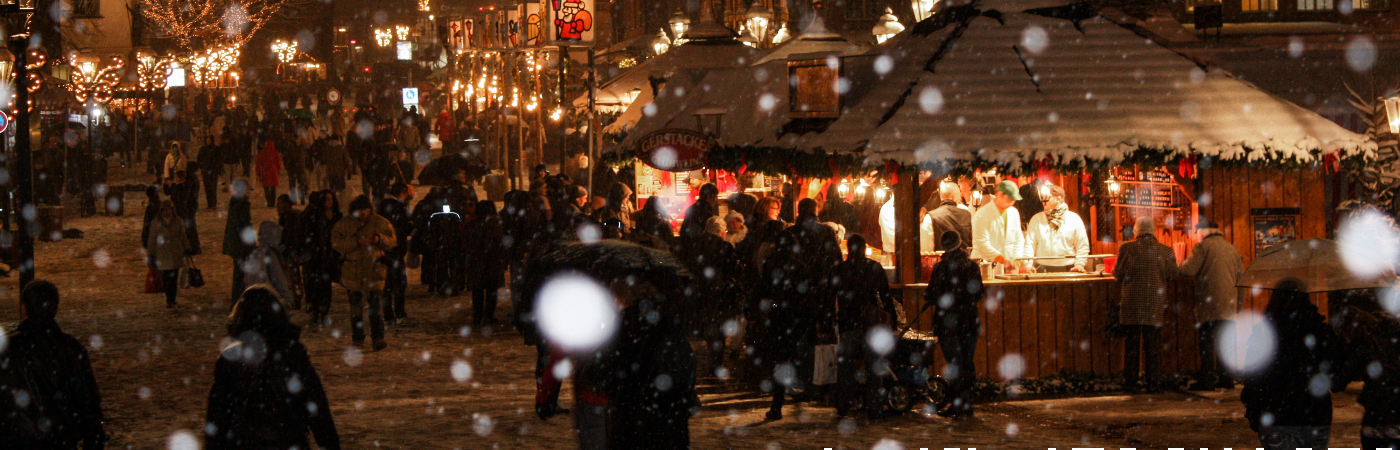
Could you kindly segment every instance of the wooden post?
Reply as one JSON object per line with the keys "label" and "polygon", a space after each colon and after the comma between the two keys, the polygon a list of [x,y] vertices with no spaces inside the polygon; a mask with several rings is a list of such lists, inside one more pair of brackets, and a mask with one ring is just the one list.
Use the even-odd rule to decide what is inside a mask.
{"label": "wooden post", "polygon": [[914,166],[901,166],[898,172],[898,181],[893,187],[896,228],[895,232],[896,248],[896,268],[900,283],[907,284],[920,282],[920,241],[919,230],[920,224],[918,198],[918,169]]}

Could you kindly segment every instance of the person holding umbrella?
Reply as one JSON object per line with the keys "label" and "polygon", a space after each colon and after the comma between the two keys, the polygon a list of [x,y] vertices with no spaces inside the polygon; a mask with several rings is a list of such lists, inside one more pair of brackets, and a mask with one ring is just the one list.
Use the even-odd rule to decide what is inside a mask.
{"label": "person holding umbrella", "polygon": [[1235,382],[1224,372],[1216,353],[1218,332],[1232,319],[1237,308],[1237,290],[1235,286],[1243,270],[1242,258],[1232,243],[1225,239],[1217,225],[1203,217],[1194,229],[1203,237],[1180,267],[1181,274],[1194,280],[1196,301],[1195,308],[1197,321],[1199,368],[1196,381],[1190,386],[1189,390],[1208,390],[1214,388],[1232,389]]}

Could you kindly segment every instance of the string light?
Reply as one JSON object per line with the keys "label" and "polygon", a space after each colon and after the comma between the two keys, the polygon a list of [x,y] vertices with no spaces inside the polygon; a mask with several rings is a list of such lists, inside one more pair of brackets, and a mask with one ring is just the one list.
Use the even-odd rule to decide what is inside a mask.
{"label": "string light", "polygon": [[70,81],[66,87],[73,93],[76,100],[80,103],[86,104],[92,101],[99,103],[108,103],[112,98],[113,89],[120,81],[119,74],[125,63],[121,57],[114,57],[112,65],[98,68],[96,62],[92,61],[81,62],[78,66],[79,70],[73,72]]}
{"label": "string light", "polygon": [[395,31],[400,41],[404,41],[408,40],[409,32],[410,31],[409,27],[400,25],[395,25]]}
{"label": "string light", "polygon": [[393,36],[391,31],[382,29],[374,29],[376,44],[380,47],[385,47],[389,46],[392,40]]}
{"label": "string light", "polygon": [[196,2],[185,0],[137,0],[140,12],[154,28],[176,41],[180,47],[190,49],[193,42],[244,44],[259,30],[286,7],[303,5],[305,0],[207,0]]}
{"label": "string light", "polygon": [[290,42],[290,43],[281,39],[277,39],[272,45],[272,50],[276,55],[278,59],[281,63],[290,63],[294,58],[297,53],[298,42],[294,41]]}

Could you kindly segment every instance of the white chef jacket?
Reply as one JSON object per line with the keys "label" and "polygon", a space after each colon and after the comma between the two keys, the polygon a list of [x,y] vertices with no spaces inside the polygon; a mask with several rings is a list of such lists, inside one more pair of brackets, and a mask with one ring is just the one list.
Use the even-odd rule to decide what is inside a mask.
{"label": "white chef jacket", "polygon": [[1074,255],[1082,257],[1071,259],[1037,260],[1041,265],[1066,266],[1072,264],[1080,270],[1085,269],[1086,259],[1081,256],[1089,255],[1090,245],[1085,226],[1080,216],[1072,211],[1067,211],[1064,216],[1062,226],[1057,230],[1051,227],[1044,212],[1038,213],[1030,220],[1026,232],[1026,246],[1035,257]]}
{"label": "white chef jacket", "polygon": [[[895,253],[895,214],[892,197],[880,208],[879,223],[881,231],[882,249],[885,253]],[[920,252],[934,252],[932,221],[926,213],[922,218],[920,229]]]}
{"label": "white chef jacket", "polygon": [[970,257],[989,261],[995,260],[996,256],[1002,256],[1008,259],[1024,258],[1029,256],[1025,248],[1025,240],[1020,225],[1019,213],[1013,205],[1003,211],[998,210],[994,203],[988,203],[977,210],[972,219],[973,249]]}

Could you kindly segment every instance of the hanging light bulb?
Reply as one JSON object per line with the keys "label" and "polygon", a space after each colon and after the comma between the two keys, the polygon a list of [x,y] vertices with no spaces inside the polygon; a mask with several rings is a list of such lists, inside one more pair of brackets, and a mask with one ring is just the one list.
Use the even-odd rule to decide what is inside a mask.
{"label": "hanging light bulb", "polygon": [[847,197],[850,191],[850,185],[849,180],[843,179],[840,183],[837,189],[837,192],[840,197],[843,198]]}

